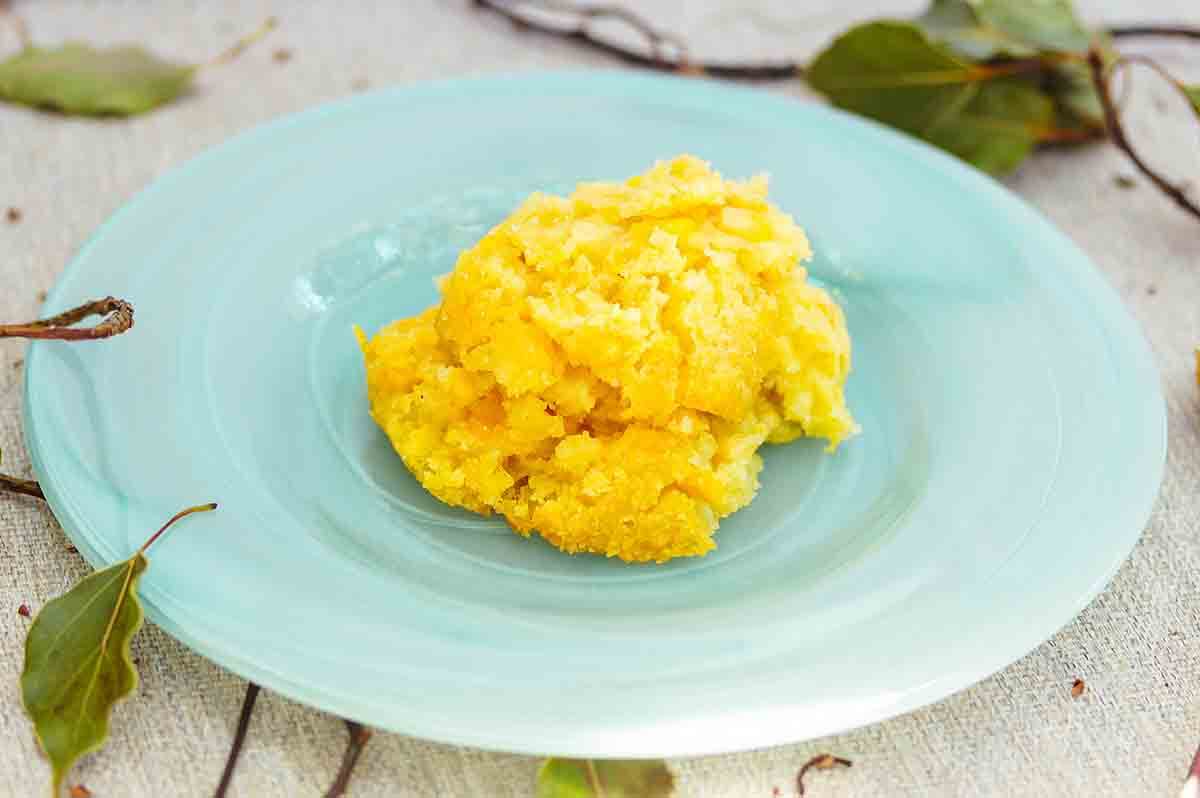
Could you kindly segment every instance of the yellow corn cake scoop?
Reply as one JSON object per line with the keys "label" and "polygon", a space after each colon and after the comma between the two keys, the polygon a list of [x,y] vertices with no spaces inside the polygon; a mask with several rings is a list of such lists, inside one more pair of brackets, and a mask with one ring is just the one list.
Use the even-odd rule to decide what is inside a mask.
{"label": "yellow corn cake scoop", "polygon": [[719,519],[750,503],[758,487],[759,446],[807,436],[828,439],[831,449],[857,430],[842,393],[852,357],[843,313],[826,292],[806,282],[807,237],[792,219],[767,202],[766,178],[729,182],[695,157],[682,156],[621,183],[584,183],[568,198],[535,194],[459,259],[441,285],[442,302],[417,316],[393,322],[369,340],[358,332],[365,359],[371,413],[415,477],[439,500],[484,514],[499,512],[523,536],[535,531],[564,552],[596,552],[630,561],[661,561],[709,552]]}

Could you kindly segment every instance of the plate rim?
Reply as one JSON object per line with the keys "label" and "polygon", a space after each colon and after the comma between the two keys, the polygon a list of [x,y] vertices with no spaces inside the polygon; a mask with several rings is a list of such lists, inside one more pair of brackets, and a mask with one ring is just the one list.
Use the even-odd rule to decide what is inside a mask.
{"label": "plate rim", "polygon": [[[873,121],[824,105],[758,89],[731,85],[710,79],[652,75],[617,68],[519,71],[400,84],[328,102],[252,126],[213,145],[164,172],[134,194],[96,228],[61,271],[42,308],[55,307],[61,287],[85,264],[94,248],[125,219],[213,159],[226,157],[287,126],[302,125],[367,104],[409,97],[449,95],[523,81],[533,90],[570,82],[625,83],[634,92],[642,89],[708,92],[743,102],[757,102],[784,112],[829,115],[843,124],[872,128],[880,140],[908,150],[934,171],[946,171],[1020,215],[1019,226],[1033,225],[1045,239],[1070,249],[1079,268],[1055,267],[1090,282],[1104,308],[1090,300],[1106,336],[1119,335],[1137,356],[1138,374],[1130,376],[1142,384],[1140,424],[1153,436],[1146,439],[1144,455],[1154,468],[1126,509],[1128,517],[1142,519],[1110,543],[1112,555],[1104,570],[1098,569],[1088,588],[1069,601],[1061,599],[1061,619],[1031,627],[1018,643],[1010,640],[973,660],[970,667],[911,689],[866,720],[856,717],[822,725],[821,737],[880,722],[945,699],[993,675],[1026,656],[1067,625],[1104,590],[1136,546],[1150,518],[1162,484],[1167,452],[1167,419],[1159,369],[1142,329],[1110,282],[1085,252],[1025,199],[991,177],[924,142]],[[449,723],[433,728],[399,722],[383,723],[348,709],[339,692],[290,681],[287,677],[189,631],[153,603],[144,600],[146,616],[173,637],[214,664],[290,698],[322,710],[428,740],[495,751],[537,755],[554,754],[597,758],[707,755],[752,750],[817,738],[811,734],[790,737],[771,727],[740,734],[736,742],[704,746],[664,743],[653,751],[609,745],[604,749],[560,741],[556,749],[505,740],[501,734],[480,732]],[[53,480],[39,441],[33,417],[43,343],[32,342],[27,353],[21,423],[31,463],[57,521],[93,568],[112,564],[89,543],[72,502]]]}

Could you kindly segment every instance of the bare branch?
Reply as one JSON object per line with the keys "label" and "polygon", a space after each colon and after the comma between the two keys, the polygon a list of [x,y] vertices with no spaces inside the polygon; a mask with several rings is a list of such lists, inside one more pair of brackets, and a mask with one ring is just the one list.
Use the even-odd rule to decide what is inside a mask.
{"label": "bare branch", "polygon": [[[776,80],[794,77],[803,73],[803,65],[793,61],[782,61],[775,63],[713,63],[692,61],[689,57],[686,46],[678,36],[660,31],[639,16],[624,8],[607,5],[580,5],[554,0],[474,0],[476,7],[493,12],[508,19],[520,29],[574,41],[633,65],[667,72],[707,75],[713,77],[750,80]],[[646,51],[616,43],[594,35],[589,24],[603,19],[620,21],[638,33],[647,43]],[[527,11],[558,14],[571,18],[562,24],[556,24],[537,17]]]}
{"label": "bare branch", "polygon": [[0,473],[0,491],[10,492],[25,495],[44,500],[45,497],[38,483],[34,481],[20,479],[6,475]]}
{"label": "bare branch", "polygon": [[1113,99],[1110,87],[1110,79],[1112,72],[1124,62],[1120,58],[1111,69],[1106,70],[1103,54],[1094,46],[1089,52],[1088,58],[1093,84],[1100,99],[1109,136],[1115,145],[1125,153],[1138,169],[1181,208],[1200,220],[1200,207],[1192,201],[1182,187],[1171,182],[1147,164],[1133,147],[1121,122],[1120,116]]}
{"label": "bare branch", "polygon": [[[130,329],[134,322],[134,309],[128,302],[111,297],[90,302],[49,318],[22,324],[0,324],[0,338],[21,337],[29,339],[94,340],[112,337]],[[106,316],[101,322],[92,327],[73,327],[77,322],[94,315]]]}

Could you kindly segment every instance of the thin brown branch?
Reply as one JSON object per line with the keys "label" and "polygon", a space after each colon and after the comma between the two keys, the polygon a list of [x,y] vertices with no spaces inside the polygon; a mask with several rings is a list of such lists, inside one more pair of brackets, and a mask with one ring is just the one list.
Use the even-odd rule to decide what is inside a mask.
{"label": "thin brown branch", "polygon": [[641,33],[648,41],[655,55],[661,59],[666,59],[666,48],[674,48],[681,59],[687,61],[687,46],[679,37],[658,30],[633,12],[623,7],[607,5],[584,6],[558,0],[537,0],[540,6],[549,10],[576,14],[587,20],[615,19],[623,22]]}
{"label": "thin brown branch", "polygon": [[[1160,64],[1152,59],[1141,55],[1122,56],[1117,66],[1126,69],[1132,65],[1142,65],[1153,71],[1181,95],[1188,107],[1194,111],[1200,120],[1200,109],[1195,106],[1185,84],[1176,78]],[[1132,80],[1127,80],[1126,85],[1130,84]]]}
{"label": "thin brown branch", "polygon": [[[575,42],[633,65],[663,71],[744,80],[776,80],[794,77],[803,73],[803,67],[799,62],[785,61],[770,63],[717,63],[692,61],[681,39],[671,34],[660,31],[639,16],[624,8],[606,5],[581,5],[555,0],[474,0],[475,7],[493,12],[507,19],[520,29]],[[606,20],[620,21],[636,32],[647,44],[645,51],[598,37],[591,29],[590,23]],[[558,25],[536,16],[537,12],[558,14],[568,18]]]}
{"label": "thin brown branch", "polygon": [[20,479],[6,475],[0,473],[0,491],[9,492],[25,495],[44,500],[45,497],[39,485],[36,481]]}
{"label": "thin brown branch", "polygon": [[826,753],[814,756],[799,769],[796,780],[797,792],[800,797],[805,795],[804,778],[811,769],[823,770],[831,769],[836,766],[847,767],[853,766],[851,760]]}
{"label": "thin brown branch", "polygon": [[1110,89],[1110,78],[1113,70],[1121,64],[1120,58],[1111,69],[1106,69],[1102,53],[1096,48],[1091,48],[1088,58],[1093,84],[1100,99],[1109,136],[1115,145],[1125,153],[1138,169],[1181,208],[1200,220],[1200,207],[1192,201],[1181,186],[1174,184],[1146,163],[1133,147],[1123,126]]}
{"label": "thin brown branch", "polygon": [[[32,339],[84,340],[94,340],[112,337],[130,329],[134,322],[134,309],[128,302],[111,297],[90,302],[49,318],[22,324],[0,324],[0,338],[17,337]],[[97,315],[106,317],[93,327],[72,327],[78,322],[88,317]]]}
{"label": "thin brown branch", "polygon": [[1200,27],[1195,27],[1183,25],[1152,25],[1143,25],[1116,26],[1108,29],[1106,33],[1115,38],[1132,38],[1151,37],[1200,39]]}
{"label": "thin brown branch", "polygon": [[324,798],[339,798],[346,793],[353,771],[366,745],[373,733],[370,728],[346,719],[345,723],[349,734],[349,738],[337,776],[334,782],[326,793]]}
{"label": "thin brown branch", "polygon": [[250,721],[260,689],[260,685],[250,682],[247,687],[235,733],[220,781],[214,793],[214,798],[224,798],[231,782],[234,771],[242,751]]}
{"label": "thin brown branch", "polygon": [[[563,0],[473,0],[476,7],[503,16],[520,29],[575,42],[633,65],[661,71],[706,75],[711,77],[750,80],[779,80],[803,75],[803,63],[788,60],[772,63],[736,63],[695,61],[689,57],[686,44],[676,35],[659,29],[629,9],[615,5],[586,5]],[[1200,39],[1200,28],[1184,25],[1162,24],[1113,26],[1106,31],[1115,38],[1160,37]],[[589,25],[598,21],[619,21],[638,34],[645,43],[645,48],[636,48],[597,36]],[[1049,65],[1043,58],[1022,60],[1010,60],[988,65],[989,69],[1000,68],[987,76],[1043,71]],[[1082,54],[1060,53],[1061,59],[1082,59]],[[548,19],[551,14],[561,16],[557,23]]]}
{"label": "thin brown branch", "polygon": [[1146,67],[1157,73],[1160,77],[1173,86],[1177,88],[1181,87],[1181,83],[1169,72],[1157,62],[1150,58],[1140,55],[1130,55],[1119,58],[1120,65],[1127,65],[1138,64]]}

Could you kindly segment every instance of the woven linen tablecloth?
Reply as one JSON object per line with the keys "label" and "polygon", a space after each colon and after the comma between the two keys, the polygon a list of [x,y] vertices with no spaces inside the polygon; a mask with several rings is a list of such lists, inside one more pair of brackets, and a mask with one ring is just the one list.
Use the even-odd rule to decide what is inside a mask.
{"label": "woven linen tablecloth", "polygon": [[[1041,152],[1006,181],[1087,251],[1145,329],[1160,369],[1169,412],[1169,460],[1159,500],[1137,548],[1104,593],[1055,637],[1001,673],[933,706],[838,737],[756,752],[674,761],[683,796],[747,798],[794,795],[795,770],[815,752],[829,751],[854,760],[852,769],[814,773],[807,781],[814,796],[982,795],[1111,796],[1174,795],[1200,737],[1200,421],[1192,351],[1200,341],[1200,226],[1138,177],[1134,188],[1120,188],[1114,178],[1135,173],[1111,146]],[[0,322],[35,317],[40,296],[95,228],[139,190],[171,167],[251,126],[361,89],[488,72],[571,67],[622,68],[604,55],[520,30],[462,0],[377,0],[340,4],[257,0],[61,2],[16,2],[40,44],[78,38],[98,43],[139,42],[178,59],[205,60],[273,14],[281,22],[276,32],[232,64],[204,71],[193,93],[173,105],[132,120],[79,120],[0,104],[0,211],[11,205],[23,212],[19,223],[0,222]],[[98,797],[210,795],[218,781],[246,684],[149,626],[134,641],[143,681],[136,697],[116,708],[108,748],[82,762],[73,775]],[[0,796],[42,795],[48,773],[20,704],[17,683],[28,620],[16,614],[22,602],[36,609],[87,572],[48,509],[36,500],[0,495]],[[806,57],[847,24],[874,16],[911,14],[918,2],[713,0],[686,3],[636,3],[649,19],[688,38],[696,54],[712,59]],[[381,732],[369,743],[351,785],[354,796],[532,796],[536,759],[457,748]],[[342,721],[272,694],[261,695],[231,796],[319,796],[332,782],[347,737]],[[0,340],[0,443],[6,472],[29,475],[21,428],[23,343]],[[1080,12],[1092,22],[1171,20],[1200,24],[1198,0],[1079,0]],[[1148,98],[1131,109],[1133,127],[1154,140],[1158,161],[1200,174],[1200,130],[1163,131]],[[1200,52],[1158,44],[1141,46],[1200,83]],[[796,81],[762,88],[816,101]],[[0,55],[15,50],[18,40],[0,20]],[[1088,683],[1084,696],[1072,699],[1069,687],[1077,676]],[[1063,550],[1062,568],[1071,568],[1072,551]]]}

